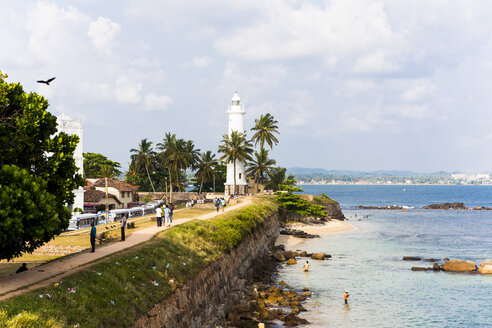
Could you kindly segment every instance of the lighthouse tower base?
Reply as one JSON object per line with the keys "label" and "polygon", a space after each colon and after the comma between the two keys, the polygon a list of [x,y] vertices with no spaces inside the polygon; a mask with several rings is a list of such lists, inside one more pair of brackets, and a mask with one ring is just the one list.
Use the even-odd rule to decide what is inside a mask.
{"label": "lighthouse tower base", "polygon": [[246,184],[236,184],[236,186],[237,194],[234,190],[234,185],[231,185],[225,184],[225,196],[240,194],[240,195],[244,195],[248,193],[248,185]]}

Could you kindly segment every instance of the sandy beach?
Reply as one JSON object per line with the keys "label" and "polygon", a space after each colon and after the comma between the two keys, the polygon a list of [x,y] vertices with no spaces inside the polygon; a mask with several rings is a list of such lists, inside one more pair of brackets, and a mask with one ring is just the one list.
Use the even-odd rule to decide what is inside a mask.
{"label": "sandy beach", "polygon": [[[335,220],[329,220],[326,224],[320,225],[309,225],[298,223],[289,224],[288,227],[295,229],[302,230],[310,234],[322,235],[326,235],[357,229],[357,228],[345,221]],[[310,239],[299,238],[291,236],[285,235],[280,235],[277,239],[275,244],[278,245],[283,244],[286,249],[291,249],[296,246],[305,242]]]}

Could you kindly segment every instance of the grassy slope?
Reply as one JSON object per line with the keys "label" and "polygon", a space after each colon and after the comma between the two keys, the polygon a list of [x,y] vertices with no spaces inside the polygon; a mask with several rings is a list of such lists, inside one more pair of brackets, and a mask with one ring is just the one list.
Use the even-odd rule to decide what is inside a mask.
{"label": "grassy slope", "polygon": [[[255,204],[220,216],[215,219],[206,221],[196,220],[177,226],[163,232],[141,246],[110,257],[104,262],[65,278],[62,283],[24,294],[0,303],[0,327],[55,327],[72,326],[78,324],[82,327],[129,327],[137,319],[171,294],[175,288],[198,273],[223,253],[236,246],[249,234],[263,224],[263,217],[274,212],[276,208],[272,201],[267,199],[257,199]],[[76,293],[70,293],[67,288],[75,288]],[[154,285],[152,281],[158,282],[158,286]],[[176,283],[170,283],[172,277]]]}

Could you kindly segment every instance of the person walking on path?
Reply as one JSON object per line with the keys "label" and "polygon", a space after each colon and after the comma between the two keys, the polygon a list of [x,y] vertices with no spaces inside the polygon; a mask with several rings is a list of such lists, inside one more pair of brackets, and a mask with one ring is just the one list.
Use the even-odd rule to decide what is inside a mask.
{"label": "person walking on path", "polygon": [[224,212],[226,206],[226,202],[225,199],[222,198],[221,200],[222,212]]}
{"label": "person walking on path", "polygon": [[161,207],[158,207],[156,210],[156,217],[157,225],[158,227],[162,226],[162,211]]}
{"label": "person walking on path", "polygon": [[170,218],[170,210],[168,206],[166,206],[164,210],[165,214],[165,226],[170,226],[169,220]]}
{"label": "person walking on path", "polygon": [[217,198],[215,201],[214,207],[215,206],[216,208],[216,212],[219,212],[220,204],[220,200]]}
{"label": "person walking on path", "polygon": [[16,274],[19,273],[23,272],[28,270],[26,263],[22,263],[21,267],[18,268],[16,272]]}
{"label": "person walking on path", "polygon": [[90,237],[90,241],[92,249],[91,252],[95,252],[95,248],[96,232],[96,228],[94,222],[92,222],[91,225]]}
{"label": "person walking on path", "polygon": [[127,223],[127,217],[125,213],[122,217],[121,224],[121,241],[125,241],[125,230]]}
{"label": "person walking on path", "polygon": [[173,221],[173,212],[175,208],[173,204],[171,203],[169,204],[170,214],[170,225],[172,225]]}
{"label": "person walking on path", "polygon": [[347,291],[345,291],[343,296],[344,300],[344,302],[347,306],[348,305],[348,301],[349,295]]}

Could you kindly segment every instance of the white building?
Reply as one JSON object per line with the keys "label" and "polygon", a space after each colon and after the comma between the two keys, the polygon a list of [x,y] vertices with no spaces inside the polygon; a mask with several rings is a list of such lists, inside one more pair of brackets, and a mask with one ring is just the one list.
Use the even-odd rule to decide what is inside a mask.
{"label": "white building", "polygon": [[[69,135],[77,135],[79,138],[79,142],[74,153],[75,164],[78,168],[78,173],[83,175],[83,131],[82,124],[81,120],[77,121],[72,120],[72,119],[64,114],[57,117],[58,131],[67,133]],[[84,206],[84,191],[83,187],[79,187],[78,189],[73,191],[75,196],[74,203],[68,205],[71,211],[75,208],[79,208],[83,210]]]}
{"label": "white building", "polygon": [[[228,127],[228,131],[229,137],[234,130],[245,134],[244,125],[244,119],[245,111],[244,106],[240,103],[240,99],[236,91],[232,98],[232,103],[227,112],[229,118]],[[236,185],[239,194],[247,194],[248,183],[246,180],[245,167],[245,163],[236,160]],[[225,195],[235,194],[234,187],[234,165],[232,161],[227,164],[227,173],[225,185]]]}

